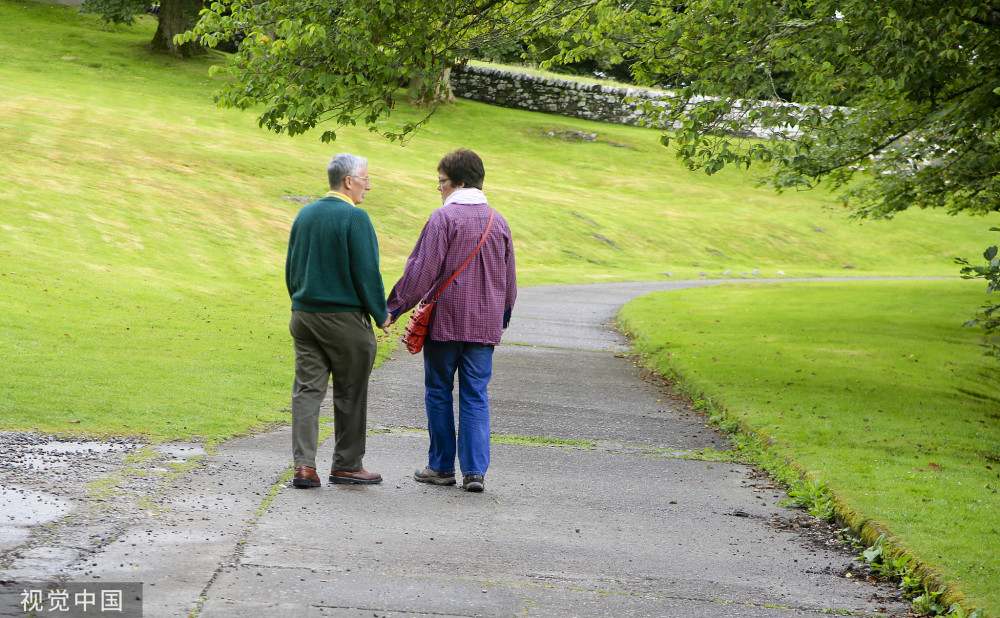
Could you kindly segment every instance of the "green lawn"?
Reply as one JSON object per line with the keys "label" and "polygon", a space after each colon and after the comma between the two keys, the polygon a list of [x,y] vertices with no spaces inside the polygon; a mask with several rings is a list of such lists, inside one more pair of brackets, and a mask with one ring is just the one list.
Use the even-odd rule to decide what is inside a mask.
{"label": "green lawn", "polygon": [[974,605],[1000,616],[1000,389],[1000,365],[980,352],[977,330],[960,327],[969,311],[985,299],[983,284],[965,281],[877,281],[731,285],[644,296],[622,309],[621,320],[638,338],[638,348],[658,370],[674,375],[693,395],[709,397],[745,427],[766,437],[774,451],[796,463],[809,477],[826,479],[841,508],[841,514],[858,529],[867,521],[888,532],[899,547],[916,555]]}

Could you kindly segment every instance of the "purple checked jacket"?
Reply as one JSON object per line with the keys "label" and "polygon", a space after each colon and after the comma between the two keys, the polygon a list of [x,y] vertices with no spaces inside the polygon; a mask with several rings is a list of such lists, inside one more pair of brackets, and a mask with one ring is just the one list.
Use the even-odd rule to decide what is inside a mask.
{"label": "purple checked jacket", "polygon": [[[509,226],[500,214],[496,213],[490,230],[482,246],[466,267],[442,293],[434,310],[428,336],[435,341],[464,341],[495,345],[500,342],[503,330],[507,327],[516,297],[516,277],[514,251]],[[390,292],[387,303],[389,312],[396,316],[405,313],[423,300],[430,300],[441,286],[462,264],[475,249],[487,226],[491,209],[480,192],[465,194],[464,202],[478,194],[477,204],[451,202],[434,211],[425,225],[407,261],[403,275]]]}

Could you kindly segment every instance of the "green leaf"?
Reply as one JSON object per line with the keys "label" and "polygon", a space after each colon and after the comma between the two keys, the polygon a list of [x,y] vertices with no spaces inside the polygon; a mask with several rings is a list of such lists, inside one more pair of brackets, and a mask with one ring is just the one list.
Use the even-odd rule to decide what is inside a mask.
{"label": "green leaf", "polygon": [[883,547],[880,545],[876,545],[864,550],[862,554],[865,560],[869,563],[873,563],[880,559],[883,554]]}

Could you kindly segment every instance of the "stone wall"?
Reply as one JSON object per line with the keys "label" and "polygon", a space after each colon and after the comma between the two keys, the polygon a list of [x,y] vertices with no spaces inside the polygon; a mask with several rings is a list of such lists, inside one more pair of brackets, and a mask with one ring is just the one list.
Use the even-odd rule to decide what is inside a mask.
{"label": "stone wall", "polygon": [[452,69],[451,80],[453,92],[458,97],[511,108],[557,114],[608,123],[633,125],[641,124],[642,115],[639,102],[630,102],[629,98],[636,98],[654,103],[670,95],[646,90],[581,83],[565,80],[539,77],[484,67],[467,65]]}
{"label": "stone wall", "polygon": [[[540,77],[486,67],[467,65],[452,69],[451,82],[455,96],[499,106],[561,115],[614,124],[637,125],[663,128],[657,122],[644,122],[643,106],[663,107],[672,95],[668,93],[632,88],[588,84],[559,79]],[[757,104],[746,106],[740,101],[734,101],[732,113],[723,120],[737,120],[740,127],[736,135],[741,137],[771,138],[779,129],[783,137],[798,135],[797,127],[764,128],[755,123],[746,122],[746,110]],[[769,103],[775,105],[798,106],[788,103]],[[691,102],[705,100],[699,97]]]}

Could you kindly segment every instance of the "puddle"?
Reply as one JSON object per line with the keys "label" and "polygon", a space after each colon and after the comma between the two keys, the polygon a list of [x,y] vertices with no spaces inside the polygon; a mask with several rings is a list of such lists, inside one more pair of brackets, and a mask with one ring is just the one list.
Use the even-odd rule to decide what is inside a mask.
{"label": "puddle", "polygon": [[32,529],[59,519],[72,512],[81,501],[87,500],[86,484],[99,479],[113,478],[114,471],[122,468],[128,455],[147,448],[154,457],[150,460],[142,459],[140,465],[180,464],[205,455],[204,445],[191,442],[177,442],[149,445],[127,439],[96,440],[70,437],[65,438],[28,432],[0,432],[0,551],[21,545],[30,538]]}
{"label": "puddle", "polygon": [[94,442],[68,442],[55,441],[51,442],[27,447],[27,449],[60,455],[67,454],[94,454],[107,453],[115,451],[123,452],[134,449],[134,445],[118,443]]}
{"label": "puddle", "polygon": [[153,449],[162,454],[172,456],[177,460],[182,462],[194,457],[206,455],[204,449],[201,445],[191,443],[164,443],[153,445]]}
{"label": "puddle", "polygon": [[61,441],[50,441],[50,442],[18,446],[16,451],[0,463],[0,467],[26,467],[36,470],[49,470],[68,467],[80,458],[95,459],[103,459],[110,454],[126,453],[136,448],[135,444],[88,441],[77,442]]}
{"label": "puddle", "polygon": [[49,456],[27,453],[21,455],[18,459],[18,465],[25,466],[37,470],[49,470],[57,468],[64,468],[69,466],[69,461],[63,460]]}
{"label": "puddle", "polygon": [[22,543],[30,534],[30,527],[51,522],[69,513],[72,509],[72,503],[44,493],[7,485],[0,485],[0,549]]}

